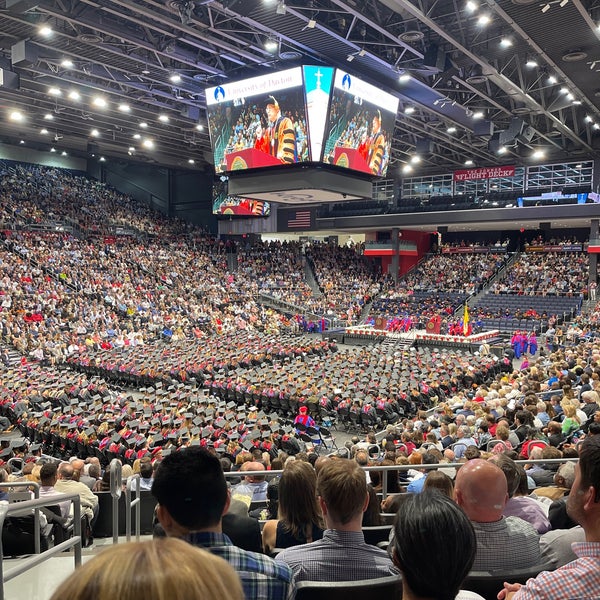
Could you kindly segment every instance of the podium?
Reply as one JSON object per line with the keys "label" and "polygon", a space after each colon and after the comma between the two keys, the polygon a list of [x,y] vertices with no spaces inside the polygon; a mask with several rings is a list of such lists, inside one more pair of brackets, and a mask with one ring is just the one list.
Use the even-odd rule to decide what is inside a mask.
{"label": "podium", "polygon": [[333,164],[342,167],[360,171],[367,173],[372,173],[367,162],[357,149],[337,146],[334,149]]}
{"label": "podium", "polygon": [[280,160],[275,157],[254,148],[246,148],[246,149],[230,153],[225,155],[225,157],[228,171],[243,170],[251,168],[272,166],[284,164]]}

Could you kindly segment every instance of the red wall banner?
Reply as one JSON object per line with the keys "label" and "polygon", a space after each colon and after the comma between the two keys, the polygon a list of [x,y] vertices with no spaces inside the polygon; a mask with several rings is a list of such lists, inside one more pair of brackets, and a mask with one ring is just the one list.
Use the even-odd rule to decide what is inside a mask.
{"label": "red wall banner", "polygon": [[513,177],[515,174],[515,166],[504,166],[500,167],[488,167],[472,169],[459,170],[454,172],[453,177],[454,181],[478,180],[502,177]]}

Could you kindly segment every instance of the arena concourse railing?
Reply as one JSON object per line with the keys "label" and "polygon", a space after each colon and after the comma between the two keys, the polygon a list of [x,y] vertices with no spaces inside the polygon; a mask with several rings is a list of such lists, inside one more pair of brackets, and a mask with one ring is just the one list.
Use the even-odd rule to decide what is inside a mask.
{"label": "arena concourse railing", "polygon": [[[6,518],[12,515],[21,516],[34,509],[34,525],[36,549],[34,555],[19,561],[17,565],[5,571],[3,548],[2,542],[0,537],[0,600],[5,600],[4,584],[63,551],[74,548],[74,562],[75,568],[81,565],[82,559],[81,514],[81,502],[78,494],[58,494],[51,497],[24,501],[10,504],[4,503],[0,505],[0,532],[2,532],[5,524]],[[39,507],[51,506],[64,501],[69,501],[73,502],[74,526],[74,533],[73,537],[40,553],[40,538]],[[0,484],[0,488],[33,487],[35,493],[39,496],[39,489],[31,482],[12,482]]]}

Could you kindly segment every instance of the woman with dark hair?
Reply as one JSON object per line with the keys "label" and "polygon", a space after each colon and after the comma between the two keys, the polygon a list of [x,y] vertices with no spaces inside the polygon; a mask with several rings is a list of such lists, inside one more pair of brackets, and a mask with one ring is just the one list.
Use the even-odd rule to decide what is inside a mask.
{"label": "woman with dark hair", "polygon": [[316,473],[311,465],[303,461],[293,461],[286,466],[281,476],[278,487],[279,504],[278,509],[278,520],[270,520],[265,523],[262,534],[264,552],[269,553],[275,548],[286,548],[297,545],[308,543],[322,538],[323,530],[323,523],[316,495]]}
{"label": "woman with dark hair", "polygon": [[460,587],[471,568],[474,561],[476,550],[476,539],[473,527],[469,519],[460,507],[447,496],[436,490],[425,490],[419,494],[408,495],[400,505],[394,527],[393,560],[402,573],[403,585],[402,600],[453,600],[482,599],[476,593],[459,591]]}
{"label": "woman with dark hair", "polygon": [[363,514],[362,526],[365,527],[378,526],[382,525],[381,516],[381,505],[378,497],[372,485],[368,483],[367,488],[369,498],[369,502],[365,511]]}

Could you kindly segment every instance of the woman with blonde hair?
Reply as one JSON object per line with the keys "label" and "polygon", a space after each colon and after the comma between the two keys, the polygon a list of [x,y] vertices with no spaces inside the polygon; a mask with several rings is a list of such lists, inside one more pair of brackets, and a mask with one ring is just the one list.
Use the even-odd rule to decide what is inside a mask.
{"label": "woman with blonde hair", "polygon": [[62,583],[52,596],[51,600],[221,600],[243,600],[244,596],[240,580],[234,569],[223,559],[175,538],[163,538],[150,541],[128,543],[110,547],[79,568]]}
{"label": "woman with blonde hair", "polygon": [[563,406],[564,418],[561,429],[564,436],[568,436],[572,433],[580,428],[581,423],[577,415],[575,406],[571,403],[565,401],[560,404]]}
{"label": "woman with blonde hair", "polygon": [[286,464],[278,485],[279,504],[278,509],[278,520],[270,520],[265,523],[262,534],[264,552],[269,553],[275,548],[285,548],[311,542],[322,538],[323,532],[323,525],[321,513],[317,502],[316,489],[316,474],[311,464],[298,460]]}

